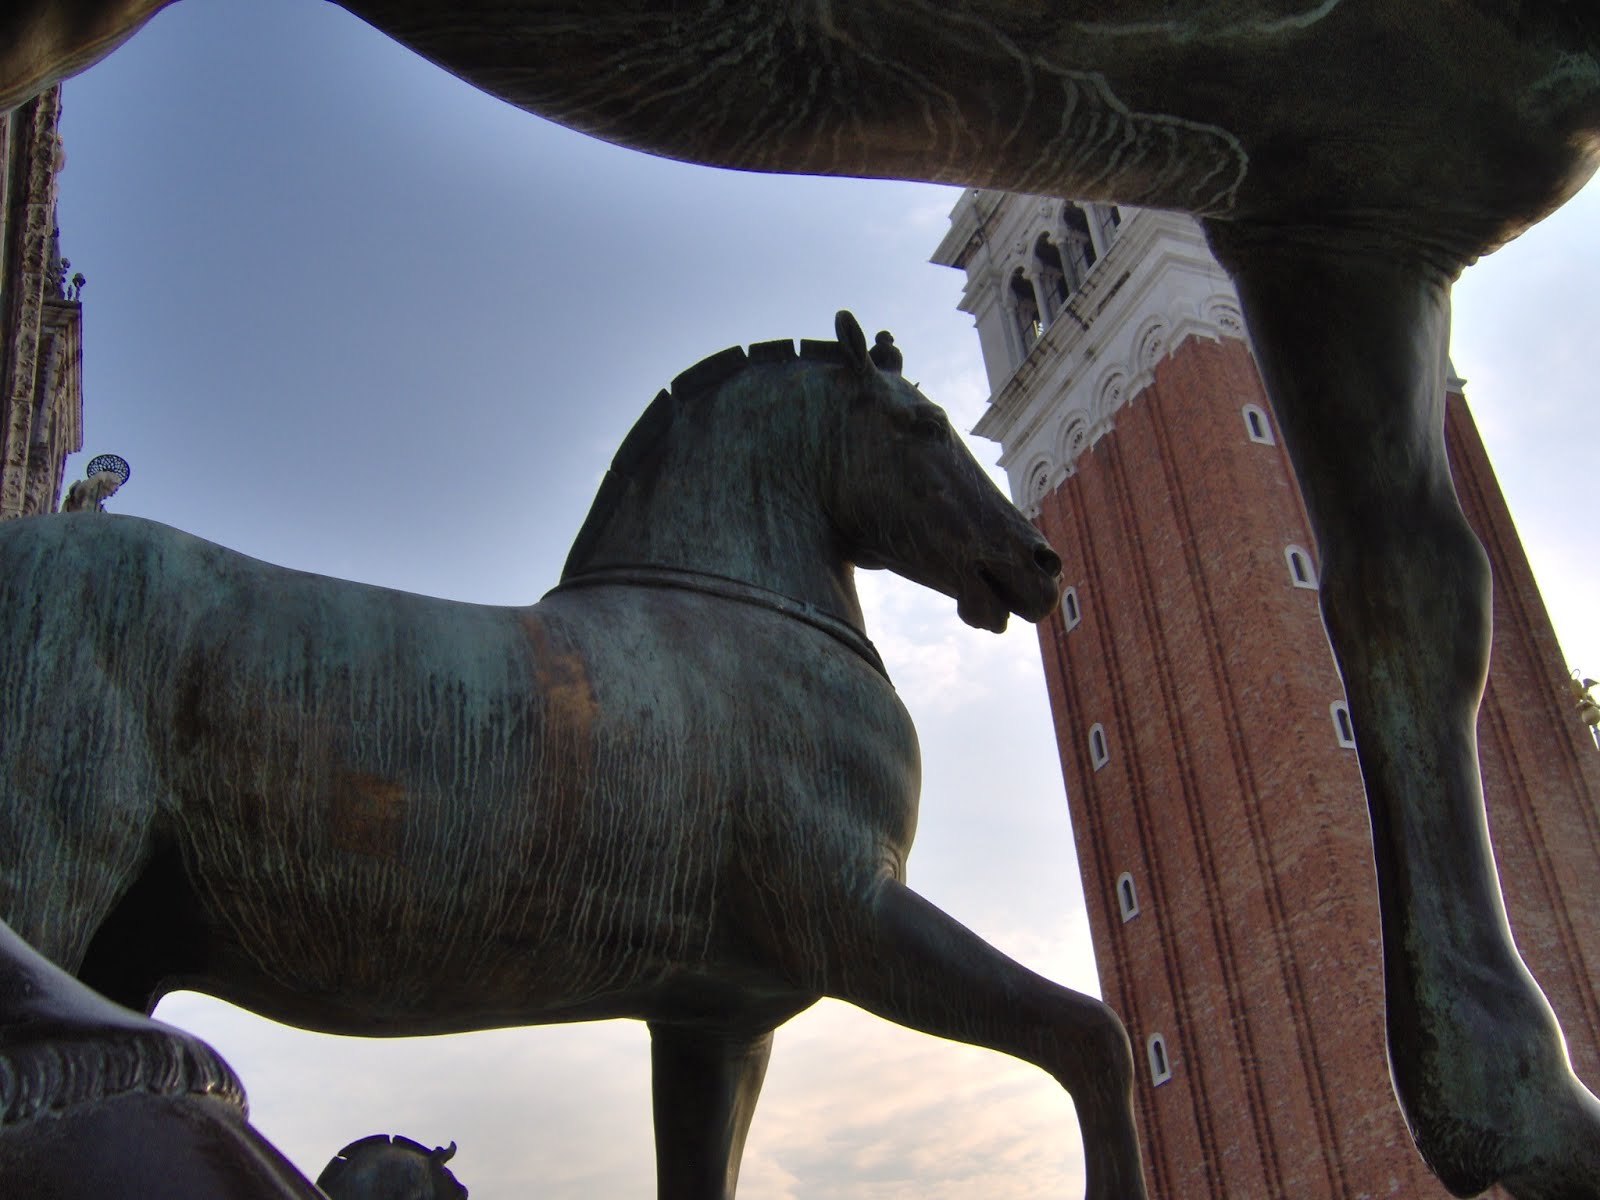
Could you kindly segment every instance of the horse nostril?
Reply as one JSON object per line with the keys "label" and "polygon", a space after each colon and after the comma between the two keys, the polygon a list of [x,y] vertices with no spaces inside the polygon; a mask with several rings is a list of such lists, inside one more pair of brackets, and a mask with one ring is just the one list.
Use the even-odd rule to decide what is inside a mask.
{"label": "horse nostril", "polygon": [[1062,563],[1059,557],[1049,546],[1041,545],[1035,549],[1033,558],[1036,564],[1045,574],[1052,578],[1058,577],[1062,569]]}

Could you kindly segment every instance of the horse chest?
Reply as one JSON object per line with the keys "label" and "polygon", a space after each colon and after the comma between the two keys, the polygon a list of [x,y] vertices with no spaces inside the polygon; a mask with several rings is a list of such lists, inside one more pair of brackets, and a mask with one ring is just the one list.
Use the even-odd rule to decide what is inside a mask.
{"label": "horse chest", "polygon": [[585,646],[586,677],[600,717],[595,745],[616,771],[636,774],[642,795],[675,795],[671,807],[689,817],[715,817],[715,831],[697,840],[697,852],[717,872],[752,870],[751,864],[825,852],[831,863],[853,872],[879,870],[884,857],[902,858],[914,832],[920,775],[915,730],[891,685],[859,655],[829,635],[780,613],[712,597],[617,588],[614,594],[590,593],[591,604],[573,610],[574,638]]}

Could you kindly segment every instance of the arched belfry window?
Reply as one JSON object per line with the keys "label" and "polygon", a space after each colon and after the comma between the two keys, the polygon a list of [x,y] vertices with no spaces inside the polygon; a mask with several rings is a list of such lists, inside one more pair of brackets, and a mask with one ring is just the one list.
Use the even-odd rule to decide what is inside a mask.
{"label": "arched belfry window", "polygon": [[1153,1086],[1158,1086],[1168,1081],[1172,1076],[1171,1062],[1164,1037],[1159,1033],[1153,1033],[1147,1040],[1147,1054]]}
{"label": "arched belfry window", "polygon": [[1074,629],[1082,620],[1080,603],[1075,587],[1068,587],[1063,591],[1061,605],[1064,625],[1067,630]]}
{"label": "arched belfry window", "polygon": [[1289,570],[1291,581],[1295,587],[1315,590],[1318,586],[1314,565],[1308,552],[1300,546],[1292,544],[1285,548],[1285,557]]}
{"label": "arched belfry window", "polygon": [[1094,723],[1089,730],[1089,747],[1091,763],[1094,769],[1098,770],[1106,765],[1109,761],[1109,751],[1107,738],[1103,726],[1099,723]]}
{"label": "arched belfry window", "polygon": [[1355,748],[1356,744],[1353,724],[1347,703],[1341,700],[1333,702],[1330,706],[1330,716],[1333,722],[1337,744],[1345,748]]}
{"label": "arched belfry window", "polygon": [[1261,444],[1272,445],[1276,443],[1269,420],[1265,411],[1257,405],[1245,404],[1242,410],[1248,436],[1250,441]]}
{"label": "arched belfry window", "polygon": [[1033,268],[1039,280],[1039,288],[1050,311],[1044,314],[1046,326],[1054,320],[1072,292],[1072,281],[1067,275],[1066,264],[1061,261],[1061,251],[1057,250],[1048,237],[1041,233],[1038,241],[1033,244]]}
{"label": "arched belfry window", "polygon": [[1093,219],[1092,223],[1098,236],[1099,246],[1102,252],[1108,252],[1117,235],[1122,218],[1117,206],[1094,204],[1088,207]]}
{"label": "arched belfry window", "polygon": [[1124,872],[1118,877],[1117,884],[1118,906],[1122,921],[1126,923],[1139,915],[1139,906],[1135,884],[1130,873]]}
{"label": "arched belfry window", "polygon": [[1019,267],[1011,276],[1010,289],[1016,313],[1017,328],[1025,351],[1031,350],[1043,331],[1041,317],[1032,283]]}
{"label": "arched belfry window", "polygon": [[1069,203],[1063,206],[1062,221],[1066,231],[1065,257],[1076,278],[1080,282],[1099,257],[1091,235],[1087,214],[1077,204]]}

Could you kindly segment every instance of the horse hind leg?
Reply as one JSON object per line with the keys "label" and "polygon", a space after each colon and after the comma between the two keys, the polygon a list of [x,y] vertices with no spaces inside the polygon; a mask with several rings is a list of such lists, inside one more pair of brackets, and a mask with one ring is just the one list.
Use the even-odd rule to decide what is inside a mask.
{"label": "horse hind leg", "polygon": [[[0,786],[0,843],[8,846],[0,865],[0,918],[30,945],[70,974],[80,974],[99,930],[139,874],[147,851],[147,836],[136,832],[85,831],[76,815],[66,820],[51,820],[49,808],[26,790]],[[138,1010],[144,1003],[118,994],[115,999]],[[104,824],[117,828],[108,815]]]}
{"label": "horse hind leg", "polygon": [[[62,969],[77,975],[94,933],[142,867],[161,800],[154,771],[141,752],[146,743],[139,707],[99,662],[99,645],[89,628],[48,603],[53,595],[47,559],[31,560],[24,537],[24,552],[0,571],[0,609],[14,619],[0,630],[0,753],[0,917],[21,938]],[[4,553],[16,553],[16,540],[7,536]]]}
{"label": "horse hind leg", "polygon": [[770,1029],[752,1033],[694,1024],[651,1021],[649,1025],[652,1042],[652,1084],[657,1166],[658,1200],[733,1200],[746,1138],[769,1061],[773,1035]]}
{"label": "horse hind leg", "polygon": [[[145,1012],[154,999],[153,961],[143,952],[158,939],[172,939],[176,927],[168,910],[155,921],[141,920],[128,905],[129,898],[143,895],[153,866],[165,858],[158,852],[155,830],[156,787],[139,772],[114,763],[104,773],[116,777],[112,792],[90,772],[63,765],[66,756],[34,758],[45,736],[15,736],[15,726],[0,715],[0,918],[22,939],[56,965],[126,1007]],[[113,961],[138,970],[103,969]]]}
{"label": "horse hind leg", "polygon": [[1124,1027],[1114,1012],[1098,1000],[1057,985],[1021,967],[907,887],[887,879],[876,890],[861,921],[861,936],[834,948],[825,992],[901,1025],[946,1039],[987,1047],[1037,1065],[1061,1083],[1074,1103],[1083,1137],[1087,1200],[1143,1200],[1146,1194],[1132,1104],[1133,1057]]}
{"label": "horse hind leg", "polygon": [[201,902],[193,889],[177,846],[167,839],[156,838],[136,872],[130,870],[128,884],[96,928],[84,954],[78,974],[84,983],[111,999],[134,1010],[149,1013],[163,994],[163,982],[176,976],[201,974],[210,933],[201,918]]}

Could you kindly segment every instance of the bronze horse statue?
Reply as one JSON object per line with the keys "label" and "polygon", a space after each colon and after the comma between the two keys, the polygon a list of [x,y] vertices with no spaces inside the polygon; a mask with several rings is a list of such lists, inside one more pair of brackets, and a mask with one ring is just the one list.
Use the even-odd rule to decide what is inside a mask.
{"label": "bronze horse statue", "polygon": [[774,342],[721,352],[683,374],[649,406],[618,452],[555,590],[530,608],[497,608],[439,600],[277,568],[148,521],[90,513],[30,518],[0,525],[0,694],[27,699],[0,712],[0,908],[20,936],[109,998],[141,1010],[175,987],[193,987],[302,1028],[381,1037],[620,1017],[649,1021],[660,1196],[680,1200],[730,1197],[776,1026],[827,994],[931,1034],[991,1047],[1040,1065],[1071,1093],[1083,1128],[1090,1200],[1143,1197],[1127,1037],[1112,1011],[1014,964],[903,885],[921,785],[915,731],[862,627],[853,568],[882,566],[953,597],[968,624],[1000,631],[1012,612],[1037,621],[1058,601],[1060,560],[971,457],[941,412],[903,378],[888,334],[870,352],[853,317],[840,313],[837,344]]}
{"label": "bronze horse statue", "polygon": [[[1572,1076],[1559,1026],[1511,940],[1486,831],[1474,729],[1490,641],[1489,569],[1455,499],[1442,439],[1443,371],[1451,284],[1463,267],[1543,217],[1593,174],[1600,151],[1600,8],[1588,0],[991,0],[709,4],[622,0],[600,8],[559,0],[347,0],[344,7],[470,83],[521,107],[624,146],[729,168],[929,180],[1177,209],[1197,215],[1239,289],[1251,335],[1319,542],[1325,622],[1345,682],[1370,809],[1381,904],[1390,1062],[1397,1093],[1418,1147],[1444,1184],[1464,1196],[1501,1182],[1520,1200],[1593,1200],[1600,1195],[1600,1103]],[[0,20],[0,104],[15,102],[111,49],[169,0],[14,0]]]}

